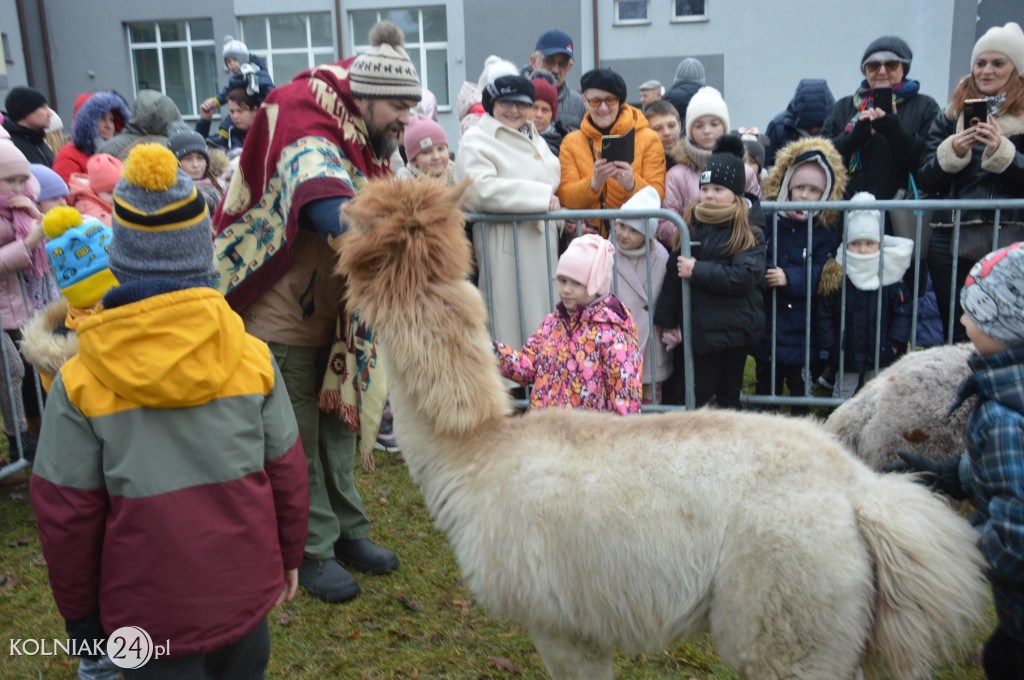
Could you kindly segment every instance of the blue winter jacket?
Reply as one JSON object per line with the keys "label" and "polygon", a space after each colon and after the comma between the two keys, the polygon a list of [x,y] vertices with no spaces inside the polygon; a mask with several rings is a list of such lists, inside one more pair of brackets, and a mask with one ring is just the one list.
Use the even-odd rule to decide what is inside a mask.
{"label": "blue winter jacket", "polygon": [[[861,373],[875,369],[875,341],[878,324],[878,290],[861,290],[855,287],[847,275],[843,277],[846,291],[845,312],[845,331],[840,342],[839,331],[841,327],[842,299],[839,290],[820,298],[827,338],[833,339],[832,360],[837,366],[840,347],[844,352],[844,371]],[[881,325],[879,355],[879,370],[893,363],[898,355],[896,348],[904,348],[909,341],[912,312],[912,297],[904,281],[900,281],[881,287]]]}
{"label": "blue winter jacket", "polygon": [[800,131],[823,127],[824,122],[832,112],[836,102],[825,79],[802,79],[798,84],[795,93],[786,110],[775,116],[769,124],[765,132],[769,142],[766,148],[765,167],[770,167],[774,165],[776,153],[786,145],[802,136]]}
{"label": "blue winter jacket", "polygon": [[[257,75],[258,93],[250,95],[256,97],[258,104],[262,103],[265,98],[275,86],[264,59],[250,52],[249,62],[259,68]],[[220,106],[227,104],[227,95],[233,89],[247,86],[247,80],[246,75],[230,73],[228,83],[215,98]]]}

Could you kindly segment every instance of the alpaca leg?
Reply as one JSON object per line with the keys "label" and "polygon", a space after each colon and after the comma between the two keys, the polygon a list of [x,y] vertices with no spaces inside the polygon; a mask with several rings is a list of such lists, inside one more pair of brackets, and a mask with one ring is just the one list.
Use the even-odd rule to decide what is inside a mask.
{"label": "alpaca leg", "polygon": [[612,653],[610,649],[591,644],[569,636],[545,632],[531,632],[534,643],[552,680],[613,680]]}

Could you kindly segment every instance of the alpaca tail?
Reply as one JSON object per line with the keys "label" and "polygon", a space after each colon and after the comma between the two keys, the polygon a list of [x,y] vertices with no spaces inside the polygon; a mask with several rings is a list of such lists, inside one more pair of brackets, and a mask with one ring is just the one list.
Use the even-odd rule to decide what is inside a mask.
{"label": "alpaca tail", "polygon": [[960,650],[983,612],[988,596],[984,573],[984,559],[977,545],[977,534],[971,525],[940,497],[902,475],[873,475],[857,505],[858,524],[875,560],[877,587],[876,611],[862,666],[866,678],[891,679],[930,677],[930,671],[937,661],[946,659]]}

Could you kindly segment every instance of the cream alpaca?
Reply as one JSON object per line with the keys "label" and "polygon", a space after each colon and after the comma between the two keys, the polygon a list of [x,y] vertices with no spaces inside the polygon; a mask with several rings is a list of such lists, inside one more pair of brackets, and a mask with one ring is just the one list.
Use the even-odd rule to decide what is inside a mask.
{"label": "cream alpaca", "polygon": [[490,613],[517,621],[530,633],[551,677],[560,680],[609,680],[614,650],[653,652],[708,629],[716,638],[722,658],[747,678],[910,679],[925,676],[936,660],[963,643],[987,596],[973,529],[942,500],[903,476],[881,476],[871,471],[810,420],[710,410],[638,417],[550,409],[513,418],[486,329],[485,307],[478,291],[465,280],[470,254],[460,206],[466,183],[446,191],[438,182],[372,182],[344,210],[351,227],[339,245],[339,270],[348,277],[347,301],[379,332],[402,452],[438,526],[449,538],[470,591]]}

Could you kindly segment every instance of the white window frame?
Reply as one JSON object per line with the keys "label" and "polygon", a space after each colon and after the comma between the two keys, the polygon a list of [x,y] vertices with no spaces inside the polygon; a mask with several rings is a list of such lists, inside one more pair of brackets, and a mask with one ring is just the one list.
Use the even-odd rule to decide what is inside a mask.
{"label": "white window frame", "polygon": [[[213,46],[215,57],[217,52],[215,39],[191,39],[191,21],[210,21],[212,29],[212,18],[190,18],[188,19],[168,19],[148,21],[136,21],[126,22],[125,27],[131,61],[133,95],[138,96],[138,76],[135,70],[134,50],[139,49],[156,49],[160,81],[159,91],[166,94],[166,78],[164,70],[164,48],[187,47],[189,72],[188,85],[191,91],[191,97],[195,110],[188,112],[181,112],[184,118],[197,118],[199,114],[199,106],[204,99],[197,96],[195,74],[195,66],[192,48]],[[186,34],[185,40],[162,41],[160,23],[179,22],[184,23]],[[131,26],[152,25],[156,36],[156,42],[134,42],[131,33]]]}
{"label": "white window frame", "polygon": [[676,0],[669,0],[672,4],[671,10],[672,14],[671,23],[686,23],[705,22],[709,21],[708,4],[710,0],[704,0],[704,13],[699,15],[676,15],[675,10],[676,4]]}
{"label": "white window frame", "polygon": [[[430,90],[436,95],[438,90],[430,86],[427,65],[427,51],[443,48],[447,60],[450,56],[448,41],[423,41],[423,10],[437,7],[432,5],[420,5],[420,6],[397,8],[387,8],[383,11],[392,11],[396,9],[411,10],[417,10],[419,38],[419,42],[405,42],[404,47],[407,51],[413,48],[419,48],[420,63],[415,65],[423,87]],[[376,22],[381,21],[381,10],[351,10],[349,14],[348,29],[351,43],[354,47],[354,54],[364,53],[370,50],[371,45],[365,41],[367,36],[356,38],[353,15],[357,13],[376,12]],[[437,112],[449,112],[453,111],[450,83],[445,81],[444,85],[449,105],[438,104]],[[444,5],[446,22],[448,17],[448,6]]]}
{"label": "white window frame", "polygon": [[[336,61],[336,49],[332,31],[332,41],[330,45],[322,46],[312,46],[312,39],[311,20],[314,16],[318,18],[325,16],[327,21],[330,21],[330,12],[317,13],[294,14],[290,16],[304,18],[306,31],[306,46],[297,48],[274,48],[272,41],[270,19],[278,15],[248,15],[243,18],[247,20],[262,19],[265,35],[266,49],[255,49],[251,50],[266,59],[269,73],[274,74],[274,54],[280,55],[307,54],[307,69],[316,66],[315,55],[331,55],[329,61]],[[240,40],[248,45],[248,41],[241,21],[239,21],[239,30]],[[275,79],[275,84],[281,84]]]}
{"label": "white window frame", "polygon": [[[645,18],[641,19],[624,19],[620,18],[620,0],[615,0],[614,7],[614,18],[613,25],[618,26],[643,25],[648,25],[652,23],[651,18],[651,13],[650,0],[644,0],[645,8]],[[632,2],[637,0],[627,0]]]}

